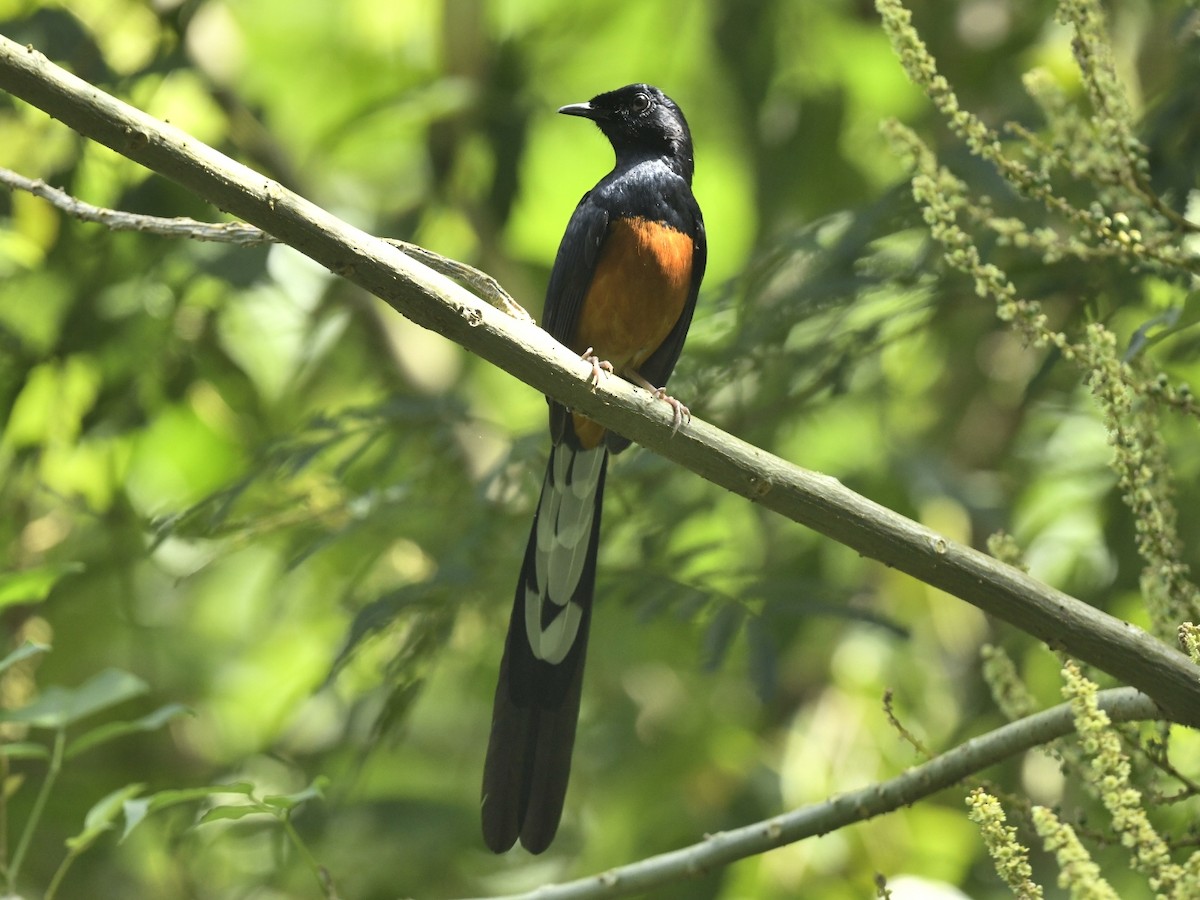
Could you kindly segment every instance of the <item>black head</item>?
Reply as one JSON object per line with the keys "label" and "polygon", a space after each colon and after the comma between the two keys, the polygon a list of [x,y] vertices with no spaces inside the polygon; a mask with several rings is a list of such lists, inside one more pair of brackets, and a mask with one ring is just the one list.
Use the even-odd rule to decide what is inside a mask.
{"label": "black head", "polygon": [[694,166],[690,131],[681,110],[670,98],[651,85],[638,83],[600,94],[585,103],[573,104],[559,108],[560,113],[592,119],[610,141],[616,153],[618,163],[647,157],[662,156],[677,167],[690,182]]}

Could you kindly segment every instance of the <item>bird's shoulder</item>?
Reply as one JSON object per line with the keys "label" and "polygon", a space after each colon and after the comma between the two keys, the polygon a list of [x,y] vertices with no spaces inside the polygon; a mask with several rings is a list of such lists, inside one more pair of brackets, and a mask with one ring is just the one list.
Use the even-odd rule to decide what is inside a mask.
{"label": "bird's shoulder", "polygon": [[700,222],[700,212],[690,186],[686,179],[664,160],[653,158],[614,168],[580,201],[580,212],[586,216],[600,211],[608,221],[624,218],[640,218],[662,223],[686,233],[692,233]]}

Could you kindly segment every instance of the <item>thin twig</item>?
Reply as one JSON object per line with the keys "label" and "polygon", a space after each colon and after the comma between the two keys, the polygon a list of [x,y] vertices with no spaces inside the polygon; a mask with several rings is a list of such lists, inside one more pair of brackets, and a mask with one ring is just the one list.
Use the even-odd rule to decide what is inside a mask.
{"label": "thin twig", "polygon": [[[95,206],[79,199],[39,179],[31,179],[0,166],[0,183],[16,190],[22,190],[47,201],[65,213],[79,220],[99,224],[112,231],[129,231],[171,237],[248,246],[278,242],[275,238],[256,227],[242,222],[208,223],[186,217],[162,217],[132,213]],[[533,323],[533,317],[511,297],[493,277],[473,267],[403,240],[384,238],[386,242],[485,299],[509,315]]]}
{"label": "thin twig", "polygon": [[164,236],[251,246],[274,241],[259,228],[239,222],[207,223],[185,217],[167,218],[137,214],[94,206],[38,179],[30,179],[8,169],[0,168],[0,183],[14,190],[22,190],[47,201],[60,210],[79,220],[99,224],[112,231],[132,231]]}
{"label": "thin twig", "polygon": [[916,752],[926,759],[932,759],[934,755],[924,744],[901,723],[894,709],[894,691],[889,687],[885,692],[883,698],[883,710],[890,724],[908,744],[913,747]]}
{"label": "thin twig", "polygon": [[65,742],[65,727],[59,727],[56,731],[52,750],[46,774],[39,789],[15,850],[7,874],[9,891],[16,891],[22,865],[33,835],[36,831],[50,793],[54,786],[61,771],[64,756]]}
{"label": "thin twig", "polygon": [[532,323],[534,319],[492,276],[467,264],[438,254],[420,246],[399,239],[383,238],[386,242],[401,249],[405,254],[418,260],[438,272],[487,300],[493,305],[514,317]]}

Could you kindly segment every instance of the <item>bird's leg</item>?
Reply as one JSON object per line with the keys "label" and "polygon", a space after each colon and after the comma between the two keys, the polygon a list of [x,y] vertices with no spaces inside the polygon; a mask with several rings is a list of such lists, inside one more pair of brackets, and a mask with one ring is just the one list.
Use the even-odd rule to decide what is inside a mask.
{"label": "bird's leg", "polygon": [[610,362],[600,359],[594,352],[594,348],[589,346],[581,355],[582,359],[593,367],[588,379],[594,391],[598,385],[602,375],[609,374],[613,374],[614,368]]}
{"label": "bird's leg", "polygon": [[670,405],[673,411],[673,434],[678,431],[682,424],[691,422],[691,414],[689,408],[678,400],[667,393],[665,387],[656,387],[635,370],[630,369],[625,374],[628,379],[652,393],[655,398],[663,401]]}

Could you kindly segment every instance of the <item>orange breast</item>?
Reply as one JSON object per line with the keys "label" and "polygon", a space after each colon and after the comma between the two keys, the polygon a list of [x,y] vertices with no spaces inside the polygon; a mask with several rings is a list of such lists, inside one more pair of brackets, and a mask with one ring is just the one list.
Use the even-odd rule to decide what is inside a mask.
{"label": "orange breast", "polygon": [[[615,220],[610,226],[570,347],[582,354],[589,346],[600,359],[610,361],[618,374],[636,370],[660,346],[680,318],[689,294],[694,246],[691,237],[661,223],[640,218],[628,218]],[[597,446],[603,438],[604,428],[580,415],[573,416],[576,432],[585,447]]]}

